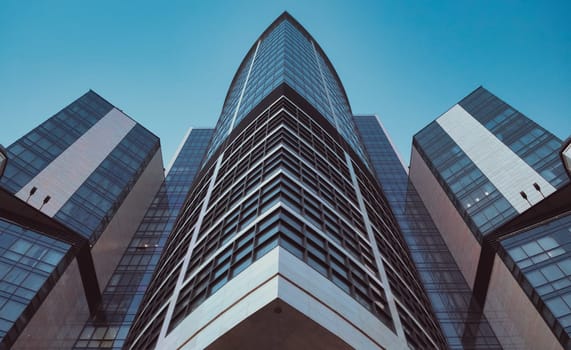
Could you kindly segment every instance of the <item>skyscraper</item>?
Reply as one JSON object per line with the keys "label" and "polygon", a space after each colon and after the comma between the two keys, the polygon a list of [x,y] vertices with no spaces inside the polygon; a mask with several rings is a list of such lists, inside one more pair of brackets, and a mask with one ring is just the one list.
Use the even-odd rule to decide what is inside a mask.
{"label": "skyscraper", "polygon": [[501,349],[500,343],[483,313],[479,304],[473,301],[472,290],[460,270],[408,176],[407,168],[401,160],[388,135],[377,116],[356,116],[355,120],[358,130],[383,191],[395,215],[420,276],[450,349]]}
{"label": "skyscraper", "polygon": [[410,177],[474,293],[474,299],[480,305],[502,344],[505,348],[558,348],[571,346],[569,339],[571,304],[571,295],[568,291],[571,261],[566,248],[569,226],[567,218],[571,205],[568,199],[569,180],[559,154],[562,141],[486,90],[480,87],[414,136]]}
{"label": "skyscraper", "polygon": [[8,162],[1,181],[0,260],[0,348],[67,348],[71,346],[86,319],[100,301],[99,286],[106,284],[146,209],[163,179],[162,160],[158,138],[94,92],[90,91],[78,99],[7,148]]}
{"label": "skyscraper", "polygon": [[357,132],[346,94],[333,67],[315,40],[289,14],[283,13],[256,41],[241,64],[231,84],[204,164],[194,183],[164,250],[126,344],[128,349],[167,348],[200,348],[223,349],[236,347],[285,349],[307,347],[320,349],[343,348],[445,348],[445,342],[394,216],[376,180]]}
{"label": "skyscraper", "polygon": [[184,139],[166,172],[166,177],[140,224],[116,269],[103,292],[102,300],[93,317],[87,321],[73,349],[91,349],[96,348],[121,349],[157,263],[161,252],[170,233],[195,176],[199,169],[213,131],[212,129],[195,129],[190,130]]}
{"label": "skyscraper", "polygon": [[[91,90],[8,148],[8,165],[0,183],[0,348],[33,349],[237,349],[507,349],[571,349],[571,180],[571,138],[566,144],[486,90],[480,87],[414,136],[410,173],[397,153],[377,115],[354,116],[342,83],[326,55],[310,34],[286,12],[264,31],[243,59],[231,83],[215,129],[190,129],[167,170],[163,171],[159,139]],[[0,148],[0,175],[4,166],[4,149]]]}

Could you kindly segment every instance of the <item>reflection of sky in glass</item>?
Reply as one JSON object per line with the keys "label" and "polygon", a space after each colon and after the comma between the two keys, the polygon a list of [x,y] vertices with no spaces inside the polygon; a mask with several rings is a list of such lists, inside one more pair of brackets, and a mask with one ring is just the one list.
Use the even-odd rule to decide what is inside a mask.
{"label": "reflection of sky in glass", "polygon": [[[357,116],[355,121],[379,182],[398,222],[435,313],[449,346],[453,349],[500,349],[499,343],[486,319],[481,316],[481,310],[470,304],[472,292],[455,262],[444,241],[415,189],[409,181],[406,171],[379,122],[375,116]],[[465,330],[470,328],[479,329],[477,334]]]}
{"label": "reflection of sky in glass", "polygon": [[3,221],[0,221],[0,339],[4,337],[50,276],[57,277],[58,273],[54,271],[71,246]]}
{"label": "reflection of sky in glass", "polygon": [[235,127],[244,117],[272,91],[281,84],[285,82],[308,101],[313,106],[334,126],[359,155],[362,159],[366,161],[352,121],[352,116],[348,102],[344,94],[343,89],[315,43],[309,39],[288,20],[284,20],[269,32],[250,52],[242,64],[236,75],[236,80],[230,88],[218,123],[217,128],[209,154],[210,156],[227,136],[231,127]]}
{"label": "reflection of sky in glass", "polygon": [[521,272],[560,323],[567,333],[571,333],[571,213],[519,233],[502,241],[502,245]]}

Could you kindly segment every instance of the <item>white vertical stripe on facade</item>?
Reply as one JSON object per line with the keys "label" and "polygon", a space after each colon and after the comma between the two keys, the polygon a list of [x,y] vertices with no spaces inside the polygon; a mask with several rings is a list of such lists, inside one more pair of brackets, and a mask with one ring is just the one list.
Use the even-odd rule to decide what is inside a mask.
{"label": "white vertical stripe on facade", "polygon": [[218,158],[216,162],[212,177],[210,179],[206,195],[201,207],[201,210],[193,231],[191,241],[188,248],[181,267],[177,281],[176,286],[170,299],[166,315],[162,325],[158,339],[156,348],[159,349],[163,348],[161,344],[167,335],[168,329],[180,291],[182,287],[188,267],[202,224],[205,215],[209,205],[211,195],[215,185],[224,154],[223,152]]}
{"label": "white vertical stripe on facade", "polygon": [[231,133],[234,127],[236,121],[237,115],[241,106],[241,104],[249,79],[252,70],[256,59],[257,53],[261,43],[261,40],[258,40],[257,45],[252,58],[252,61],[248,70],[248,72],[241,92],[239,98],[238,102],[236,106],[228,132],[227,137]]}
{"label": "white vertical stripe on facade", "polygon": [[[53,217],[58,211],[87,179],[91,174],[137,123],[117,109],[114,108],[81,136],[68,148],[49,164],[16,194],[16,196],[42,211],[46,215]],[[37,188],[37,192],[28,199],[30,191],[33,187]],[[49,202],[42,206],[45,196],[51,196]]]}
{"label": "white vertical stripe on facade", "polygon": [[[534,204],[555,191],[554,187],[517,155],[459,105],[455,105],[440,117],[436,121],[508,201],[516,210],[520,213],[530,208],[530,204]],[[526,201],[520,194],[521,190],[526,193],[530,203]],[[539,184],[543,195],[536,190],[532,183]]]}
{"label": "white vertical stripe on facade", "polygon": [[344,151],[347,166],[350,172],[352,183],[355,189],[356,194],[360,210],[363,216],[365,226],[368,236],[368,238],[372,248],[375,260],[384,289],[390,311],[398,337],[406,341],[404,331],[396,305],[394,296],[391,290],[387,274],[385,270],[381,255],[377,245],[368,215],[367,209],[364,202],[360,189],[359,183],[356,176],[351,159],[348,153]]}

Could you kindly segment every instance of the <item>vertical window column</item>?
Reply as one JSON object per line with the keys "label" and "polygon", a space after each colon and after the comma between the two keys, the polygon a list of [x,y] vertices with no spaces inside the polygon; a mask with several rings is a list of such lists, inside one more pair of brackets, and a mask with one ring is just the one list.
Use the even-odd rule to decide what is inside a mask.
{"label": "vertical window column", "polygon": [[358,202],[359,208],[362,214],[370,243],[371,243],[375,260],[385,292],[388,304],[398,337],[406,342],[404,331],[396,305],[387,274],[385,270],[381,255],[377,245],[362,195],[360,188],[353,166],[352,161],[348,153],[344,151],[347,166],[349,169],[352,183],[354,187]]}
{"label": "vertical window column", "polygon": [[198,219],[193,231],[191,240],[181,268],[179,274],[174,292],[170,298],[166,316],[163,322],[161,330],[157,344],[157,348],[161,348],[160,344],[166,336],[168,331],[170,320],[171,320],[179,293],[185,278],[185,276],[200,230],[204,218],[209,204],[211,195],[218,176],[218,173],[224,157],[224,152],[219,157],[216,162],[214,171],[209,183],[206,195],[203,202]]}

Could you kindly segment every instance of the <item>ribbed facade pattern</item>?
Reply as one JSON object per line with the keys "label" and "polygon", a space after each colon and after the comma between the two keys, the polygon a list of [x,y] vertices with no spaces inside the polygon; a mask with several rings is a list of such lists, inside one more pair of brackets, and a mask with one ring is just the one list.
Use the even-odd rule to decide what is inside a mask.
{"label": "ribbed facade pattern", "polygon": [[232,130],[261,100],[282,83],[286,83],[317,109],[338,131],[366,163],[362,147],[357,137],[348,100],[340,81],[330,62],[313,38],[290,16],[282,15],[265,31],[250,50],[238,70],[229,89],[209,152],[209,156],[216,151]]}
{"label": "ribbed facade pattern", "polygon": [[322,126],[327,121],[322,117],[311,117],[283,96],[253,120],[246,120],[239,135],[230,142],[216,161],[211,161],[203,170],[189,197],[182,214],[170,238],[140,313],[130,336],[129,349],[153,348],[160,339],[162,328],[164,337],[203,302],[251,264],[277,245],[284,248],[330,280],[333,288],[341,288],[390,328],[401,327],[409,344],[418,348],[444,347],[444,341],[434,320],[429,305],[391,211],[366,167],[359,159],[348,157],[348,144],[329,126],[328,131]]}
{"label": "ribbed facade pattern", "polygon": [[387,134],[376,116],[356,116],[355,121],[364,145],[385,196],[394,213],[426,291],[450,349],[502,349],[501,345],[484,315],[481,307],[473,301],[472,290],[464,278],[416,190],[410,181],[406,170],[391,143]]}
{"label": "ribbed facade pattern", "polygon": [[194,179],[199,169],[213,131],[212,129],[193,129],[187,137],[165,179],[139,226],[124,254],[120,262],[103,292],[102,302],[94,316],[87,321],[73,349],[91,349],[96,348],[121,349],[123,345],[146,290],[150,283],[152,275],[157,265],[159,258]]}
{"label": "ribbed facade pattern", "polygon": [[[231,85],[206,158],[166,245],[151,283],[126,343],[127,349],[147,349],[174,346],[180,341],[188,342],[195,336],[179,329],[192,314],[237,276],[275,249],[283,249],[324,277],[328,287],[344,293],[358,303],[361,313],[373,316],[387,336],[413,348],[446,348],[445,342],[394,216],[369,167],[369,162],[359,139],[345,92],[331,64],[309,34],[287,13],[278,18],[262,35],[245,57]],[[370,340],[378,335],[365,334]]]}

